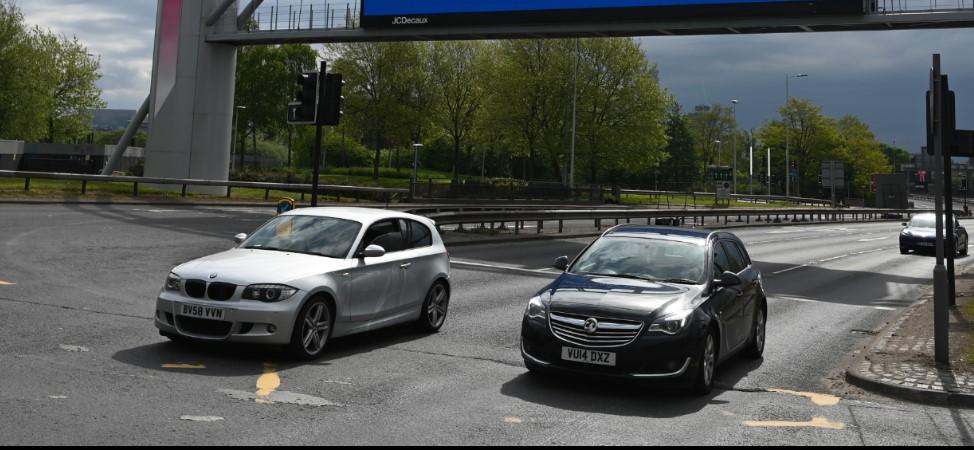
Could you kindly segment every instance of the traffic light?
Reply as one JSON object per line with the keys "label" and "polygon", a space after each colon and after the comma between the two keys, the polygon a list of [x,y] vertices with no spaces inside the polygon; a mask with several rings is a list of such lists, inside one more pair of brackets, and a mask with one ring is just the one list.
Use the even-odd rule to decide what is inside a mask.
{"label": "traffic light", "polygon": [[342,75],[330,73],[325,75],[324,86],[324,96],[321,107],[320,116],[320,125],[338,126],[343,115],[343,104],[344,98],[342,94],[344,83]]}
{"label": "traffic light", "polygon": [[790,169],[794,171],[794,170],[798,170],[798,168],[797,161],[793,160],[791,161],[790,162]]}
{"label": "traffic light", "polygon": [[293,100],[289,105],[288,110],[288,124],[315,124],[317,119],[318,102],[319,74],[315,72],[307,72],[297,77],[295,87],[296,91]]}

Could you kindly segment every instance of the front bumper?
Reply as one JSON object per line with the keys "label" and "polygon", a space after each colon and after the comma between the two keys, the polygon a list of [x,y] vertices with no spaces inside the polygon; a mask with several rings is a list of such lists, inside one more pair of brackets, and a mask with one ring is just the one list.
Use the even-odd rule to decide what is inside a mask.
{"label": "front bumper", "polygon": [[[521,352],[526,363],[542,368],[571,373],[619,378],[651,380],[669,380],[678,379],[693,371],[698,363],[698,356],[701,352],[704,334],[692,326],[676,336],[649,334],[644,331],[635,341],[623,347],[611,348],[588,348],[564,342],[553,335],[544,321],[525,318],[522,324]],[[612,353],[616,353],[616,367],[599,366],[562,360],[562,351],[564,347],[585,349]]]}
{"label": "front bumper", "polygon": [[[191,298],[174,292],[162,291],[156,301],[155,326],[163,333],[204,341],[282,345],[289,344],[297,316],[306,293],[300,291],[287,300],[279,303],[233,300],[224,302]],[[178,312],[182,304],[224,309],[224,316],[222,320],[197,319],[181,316]]]}
{"label": "front bumper", "polygon": [[936,237],[928,237],[912,236],[900,235],[899,241],[901,249],[914,250],[930,250],[932,251],[936,249]]}

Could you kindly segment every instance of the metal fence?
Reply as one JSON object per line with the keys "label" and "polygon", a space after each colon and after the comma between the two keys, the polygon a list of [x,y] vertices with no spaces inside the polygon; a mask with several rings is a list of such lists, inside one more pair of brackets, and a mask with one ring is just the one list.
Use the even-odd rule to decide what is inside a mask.
{"label": "metal fence", "polygon": [[[188,187],[225,187],[227,199],[231,197],[233,189],[256,189],[265,191],[264,199],[269,199],[271,191],[276,191],[300,194],[302,201],[304,196],[312,192],[312,186],[308,184],[295,184],[181,179],[73,174],[13,171],[0,171],[0,178],[18,178],[24,180],[24,191],[29,192],[31,188],[31,180],[40,179],[80,182],[82,195],[87,195],[89,183],[132,183],[132,196],[139,197],[141,185],[181,186],[181,197],[187,197]],[[409,191],[405,189],[323,185],[318,188],[319,195],[334,195],[339,202],[342,197],[383,202],[387,203],[408,197]]]}
{"label": "metal fence", "polygon": [[642,209],[613,209],[609,210],[553,210],[460,212],[427,215],[440,227],[456,224],[459,231],[469,226],[495,230],[513,228],[515,235],[525,228],[525,223],[536,223],[536,234],[543,234],[546,225],[557,223],[558,233],[564,233],[565,221],[592,221],[595,228],[602,230],[606,225],[641,222],[650,225],[684,226],[689,225],[697,226],[766,223],[774,224],[787,223],[809,223],[892,220],[908,220],[915,214],[931,212],[926,210],[854,209],[792,209],[700,210],[666,211]]}

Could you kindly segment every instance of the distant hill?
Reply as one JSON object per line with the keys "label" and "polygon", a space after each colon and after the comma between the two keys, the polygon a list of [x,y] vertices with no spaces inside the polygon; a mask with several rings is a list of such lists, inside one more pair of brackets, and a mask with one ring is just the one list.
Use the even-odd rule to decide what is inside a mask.
{"label": "distant hill", "polygon": [[114,131],[126,129],[136,112],[135,110],[100,109],[93,111],[93,128],[99,131]]}

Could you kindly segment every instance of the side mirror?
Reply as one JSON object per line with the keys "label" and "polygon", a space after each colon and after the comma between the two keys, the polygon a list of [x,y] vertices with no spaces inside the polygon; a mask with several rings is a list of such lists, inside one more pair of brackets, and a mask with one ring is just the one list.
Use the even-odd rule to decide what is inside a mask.
{"label": "side mirror", "polygon": [[240,233],[240,234],[235,235],[233,239],[235,243],[239,245],[240,244],[248,238],[248,235],[244,233]]}
{"label": "side mirror", "polygon": [[727,271],[721,275],[720,279],[715,279],[712,284],[716,288],[739,286],[743,283],[742,279],[737,275],[731,272]]}
{"label": "side mirror", "polygon": [[568,256],[561,256],[556,259],[553,264],[553,268],[563,271],[567,271],[569,263]]}
{"label": "side mirror", "polygon": [[906,222],[902,223],[902,226],[907,227],[908,225],[908,223],[904,223]]}
{"label": "side mirror", "polygon": [[377,245],[369,245],[362,253],[362,257],[367,258],[376,258],[384,256],[386,254],[386,250],[382,247]]}

